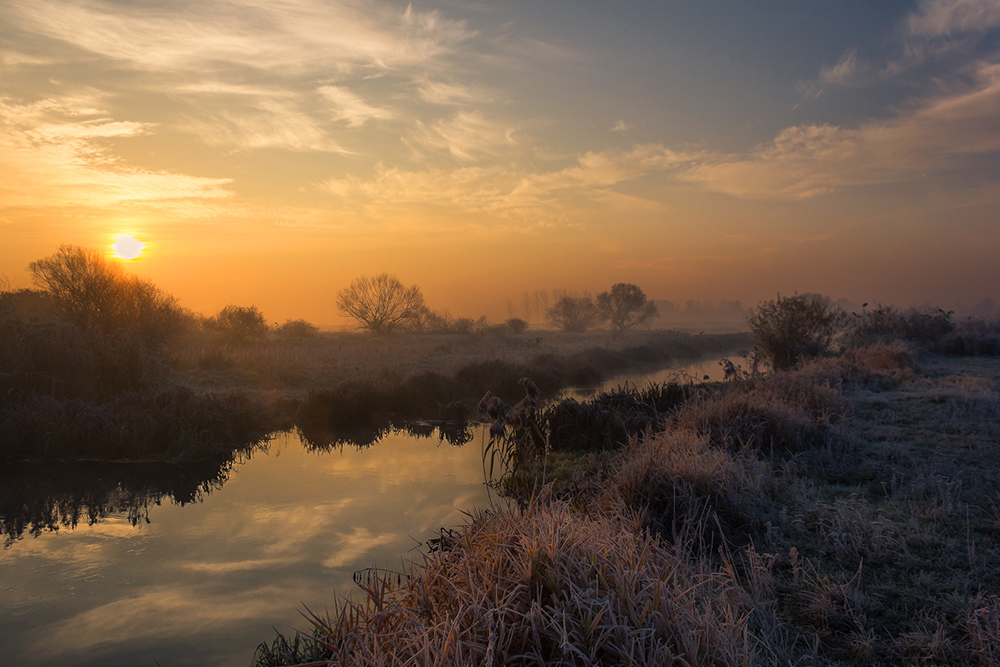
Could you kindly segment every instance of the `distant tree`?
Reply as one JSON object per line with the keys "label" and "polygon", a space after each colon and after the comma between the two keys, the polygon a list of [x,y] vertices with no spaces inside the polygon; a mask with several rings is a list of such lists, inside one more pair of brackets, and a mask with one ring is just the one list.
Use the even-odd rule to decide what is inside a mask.
{"label": "distant tree", "polygon": [[386,272],[374,277],[359,277],[338,294],[338,308],[346,315],[354,319],[361,327],[369,329],[378,334],[390,334],[402,329],[411,328],[420,322],[421,315],[425,312],[424,300],[418,286],[405,287],[397,277]]}
{"label": "distant tree", "polygon": [[654,303],[650,301],[638,286],[628,283],[619,283],[612,286],[610,292],[603,292],[598,295],[596,305],[600,316],[609,322],[611,329],[616,332],[628,330],[645,324],[658,316],[658,311]]}
{"label": "distant tree", "polygon": [[268,326],[261,311],[254,306],[238,306],[230,304],[223,308],[210,322],[210,328],[221,332],[231,342],[239,344],[247,343],[252,339],[261,339],[268,333]]}
{"label": "distant tree", "polygon": [[66,318],[79,325],[93,327],[105,333],[119,332],[128,329],[136,330],[147,343],[159,344],[184,326],[186,318],[173,297],[164,293],[150,281],[128,273],[117,263],[107,259],[98,251],[71,245],[64,245],[52,256],[31,263],[29,267],[34,283],[48,293]]}
{"label": "distant tree", "polygon": [[801,359],[821,356],[830,352],[834,338],[844,318],[844,313],[838,308],[832,307],[828,298],[806,294],[782,298],[779,294],[776,301],[767,301],[760,304],[750,313],[748,323],[762,354],[777,371],[793,368]]}
{"label": "distant tree", "polygon": [[561,296],[546,313],[550,321],[563,331],[581,333],[594,326],[600,322],[601,318],[596,306],[590,296],[577,297],[567,296]]}
{"label": "distant tree", "polygon": [[278,333],[282,336],[289,338],[302,339],[309,337],[315,336],[319,331],[318,327],[303,319],[289,319],[277,328]]}
{"label": "distant tree", "polygon": [[504,325],[510,333],[519,334],[525,332],[528,328],[528,322],[520,318],[515,317],[507,319]]}

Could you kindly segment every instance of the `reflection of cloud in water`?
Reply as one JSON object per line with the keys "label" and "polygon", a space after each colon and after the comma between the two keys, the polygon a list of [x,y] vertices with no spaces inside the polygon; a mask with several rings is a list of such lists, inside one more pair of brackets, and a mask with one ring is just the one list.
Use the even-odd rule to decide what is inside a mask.
{"label": "reflection of cloud in water", "polygon": [[272,606],[266,589],[230,594],[225,600],[215,600],[211,606],[202,604],[203,593],[197,586],[170,586],[147,587],[138,595],[116,599],[106,604],[88,610],[72,618],[41,629],[45,638],[31,654],[38,658],[57,658],[61,656],[85,656],[89,653],[103,652],[117,644],[128,644],[154,638],[165,639],[184,636],[188,634],[210,634],[227,625],[247,620],[268,612]]}
{"label": "reflection of cloud in water", "polygon": [[366,528],[356,526],[350,534],[340,534],[337,551],[323,561],[324,567],[333,568],[340,568],[349,565],[357,570],[357,563],[364,559],[360,557],[372,554],[376,547],[388,545],[398,541],[400,536],[386,533],[374,534]]}
{"label": "reflection of cloud in water", "polygon": [[278,437],[267,453],[259,453],[236,470],[223,488],[205,496],[200,504],[151,506],[148,523],[133,527],[124,517],[113,516],[96,523],[25,538],[0,553],[0,617],[0,642],[6,649],[5,659],[18,662],[50,662],[72,654],[72,664],[124,664],[219,665],[247,665],[257,644],[273,637],[273,628],[302,628],[301,603],[321,610],[338,595],[353,591],[352,572],[375,565],[399,569],[402,558],[414,557],[415,543],[433,537],[437,528],[462,522],[461,511],[488,504],[478,439],[461,448],[438,444],[436,440],[392,435],[376,446],[361,450],[350,448],[322,453],[305,451],[295,436]]}

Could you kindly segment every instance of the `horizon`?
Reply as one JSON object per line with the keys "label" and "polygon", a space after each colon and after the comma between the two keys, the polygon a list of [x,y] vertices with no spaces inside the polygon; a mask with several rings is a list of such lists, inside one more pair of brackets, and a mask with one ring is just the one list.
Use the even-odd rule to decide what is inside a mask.
{"label": "horizon", "polygon": [[127,234],[146,248],[124,268],[148,278],[191,310],[210,316],[229,303],[258,306],[270,322],[301,318],[326,327],[342,326],[335,295],[356,277],[388,272],[421,289],[429,308],[456,316],[504,320],[510,302],[517,317],[523,293],[543,289],[598,293],[619,282],[634,283],[659,302],[740,300],[746,308],[780,294],[815,293],[850,301],[964,310],[1000,301],[1000,243],[996,213],[1000,198],[1000,1],[936,0],[809,7],[788,1],[753,7],[726,1],[685,7],[642,2],[629,5],[435,2],[129,3],[41,0],[0,9],[0,163],[8,177],[0,186],[0,272],[18,287],[31,287],[27,266],[67,243],[104,251]]}

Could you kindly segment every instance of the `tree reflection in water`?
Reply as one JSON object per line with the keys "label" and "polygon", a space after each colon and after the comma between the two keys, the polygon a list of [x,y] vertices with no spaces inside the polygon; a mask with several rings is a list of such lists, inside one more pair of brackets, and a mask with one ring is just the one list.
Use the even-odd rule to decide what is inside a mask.
{"label": "tree reflection in water", "polygon": [[436,434],[440,442],[455,446],[462,446],[474,438],[468,421],[426,421],[422,420],[404,421],[388,418],[373,420],[369,419],[365,423],[346,425],[300,423],[296,428],[306,448],[311,451],[323,452],[350,446],[360,448],[365,448],[376,444],[389,434],[402,433],[417,438],[433,438]]}
{"label": "tree reflection in water", "polygon": [[[181,463],[59,462],[9,464],[0,469],[0,528],[4,541],[4,548],[8,548],[27,534],[33,536],[65,529],[73,529],[82,522],[91,526],[109,517],[124,517],[134,526],[149,522],[149,507],[166,501],[180,505],[201,502],[205,496],[222,487],[228,480],[235,466],[248,460],[257,451],[266,451],[269,438],[234,451],[226,458]],[[374,445],[389,433],[404,433],[417,438],[438,437],[439,441],[459,447],[472,439],[472,430],[466,421],[433,422],[427,421],[395,422],[389,419],[333,429],[329,427],[297,428],[307,451],[322,453],[347,446],[365,448]]]}
{"label": "tree reflection in water", "polygon": [[6,549],[27,534],[35,536],[62,528],[73,529],[82,521],[90,526],[112,516],[125,516],[133,526],[148,522],[150,506],[166,500],[181,505],[198,502],[227,481],[235,465],[246,461],[257,451],[266,450],[268,439],[234,451],[228,458],[172,464],[168,463],[57,462],[8,464],[0,472],[0,527]]}

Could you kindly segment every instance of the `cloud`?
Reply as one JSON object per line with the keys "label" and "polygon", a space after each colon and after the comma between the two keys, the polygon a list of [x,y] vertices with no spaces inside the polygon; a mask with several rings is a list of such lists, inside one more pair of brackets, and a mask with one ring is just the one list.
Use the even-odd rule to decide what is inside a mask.
{"label": "cloud", "polygon": [[364,101],[360,96],[345,88],[337,86],[322,86],[316,90],[323,97],[334,105],[333,119],[346,121],[349,127],[360,127],[372,120],[380,120],[393,118],[395,114],[390,110],[371,105]]}
{"label": "cloud", "polygon": [[857,55],[857,49],[853,49],[845,54],[839,62],[834,67],[823,67],[820,72],[819,81],[825,84],[847,86],[856,82],[859,73],[860,67]]}
{"label": "cloud", "polygon": [[906,29],[909,36],[931,38],[959,36],[964,33],[984,33],[1000,25],[1000,4],[995,0],[921,0],[918,4],[918,10],[907,18]]}
{"label": "cloud", "polygon": [[5,12],[20,27],[126,63],[137,68],[158,71],[201,71],[225,65],[247,67],[260,70],[327,71],[332,65],[344,69],[371,64],[388,67],[423,63],[451,49],[474,34],[460,21],[445,20],[435,12],[418,12],[409,7],[404,12],[366,7],[350,2],[321,2],[317,0],[254,1],[192,0],[173,2],[153,8],[147,5],[127,5],[101,1],[40,0],[30,3],[21,3]]}
{"label": "cloud", "polygon": [[974,159],[1000,152],[1000,64],[984,63],[977,68],[976,83],[971,89],[928,99],[891,119],[867,122],[853,129],[827,125],[802,125],[785,129],[772,142],[746,157],[715,155],[683,172],[682,178],[712,190],[744,198],[808,198],[844,187],[910,181],[930,173],[943,174],[956,170],[973,169]]}
{"label": "cloud", "polygon": [[697,156],[675,152],[658,145],[637,145],[626,152],[590,152],[578,157],[575,163],[564,168],[550,171],[531,171],[510,166],[466,167],[451,170],[443,169],[407,170],[378,165],[371,179],[360,179],[352,176],[330,179],[323,183],[322,188],[344,201],[364,206],[375,204],[415,204],[494,213],[506,217],[516,217],[536,222],[562,217],[578,198],[592,204],[599,202],[611,205],[649,206],[649,201],[621,195],[610,191],[615,185],[647,175],[682,168]]}
{"label": "cloud", "polygon": [[624,120],[620,118],[611,129],[612,132],[624,132],[631,129],[631,125]]}
{"label": "cloud", "polygon": [[[327,85],[330,81],[361,80],[394,72],[412,96],[412,79],[440,69],[438,61],[448,57],[476,35],[463,21],[449,20],[436,13],[346,0],[248,0],[182,0],[159,5],[118,3],[105,0],[40,0],[0,8],[0,17],[28,31],[104,57],[90,60],[96,69],[106,68],[118,74],[129,69],[145,73],[141,79],[132,79],[125,91],[135,97],[151,92],[168,94],[169,103],[184,108],[182,113],[165,110],[164,127],[193,134],[212,146],[230,145],[239,148],[282,148],[294,151],[346,152],[334,137],[336,120],[355,128],[397,116],[388,106],[365,98],[346,84]],[[450,91],[429,84],[424,93],[459,97],[462,89],[455,83]],[[128,95],[119,97],[120,104],[128,104]],[[54,81],[64,74],[55,69]],[[4,52],[4,62],[14,57]]]}
{"label": "cloud", "polygon": [[416,128],[406,140],[407,144],[418,150],[443,151],[462,161],[471,161],[479,158],[494,157],[515,145],[514,128],[506,127],[488,119],[479,111],[466,111],[462,110],[449,117],[426,124],[420,121],[416,121]]}
{"label": "cloud", "polygon": [[0,98],[0,167],[6,175],[0,184],[0,201],[5,206],[104,206],[197,199],[223,200],[232,194],[225,188],[230,180],[196,177],[171,172],[146,170],[128,166],[113,156],[106,147],[106,139],[125,139],[148,133],[152,128],[149,124],[112,120],[103,113],[98,96],[83,95],[75,97],[51,98],[22,105],[8,98]]}
{"label": "cloud", "polygon": [[417,81],[418,94],[422,100],[428,103],[442,105],[469,104],[483,103],[492,101],[493,95],[481,86],[455,82],[433,81],[426,77],[419,77]]}

